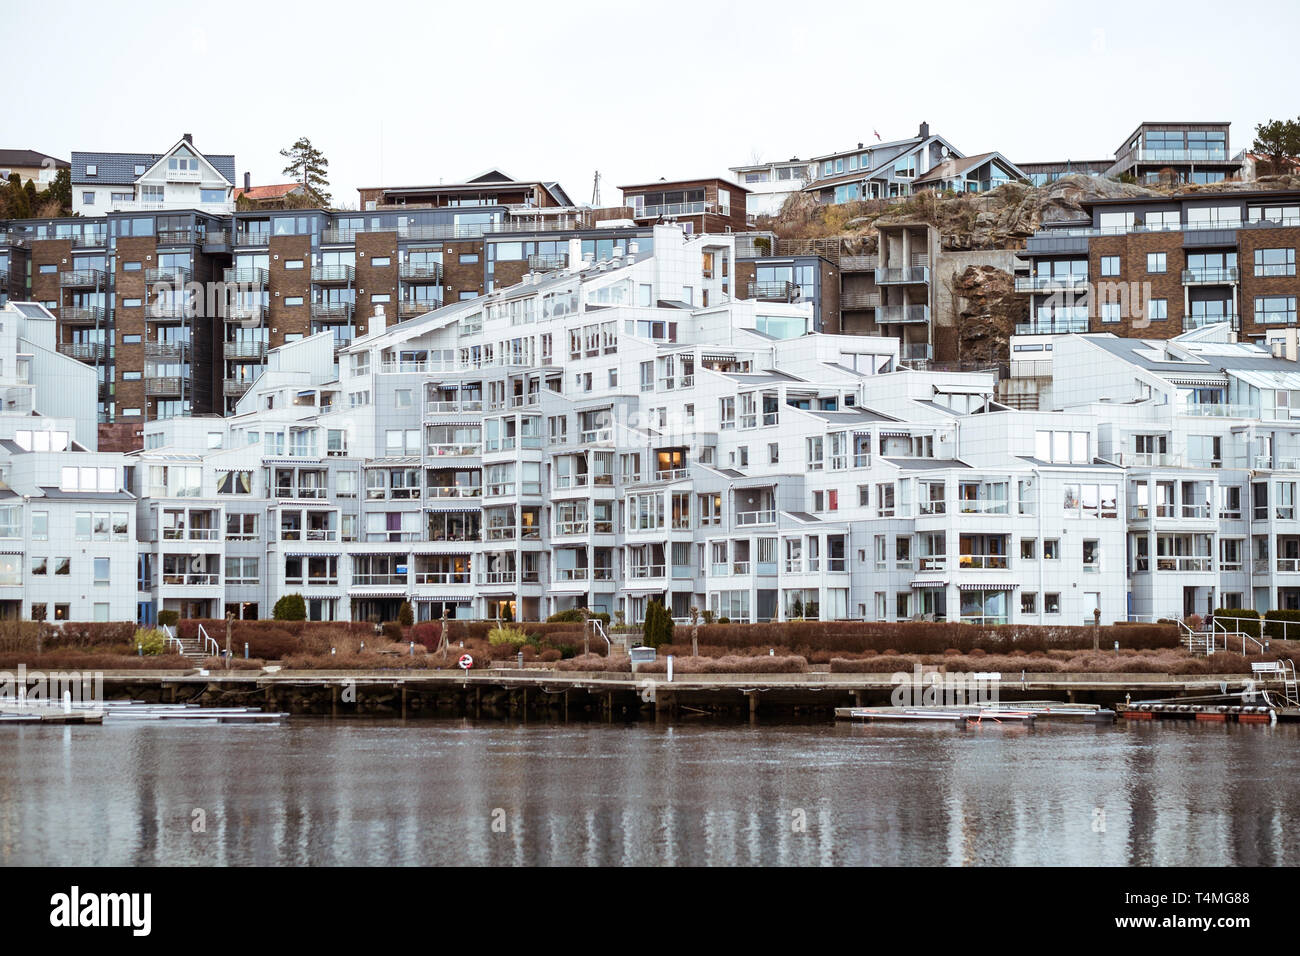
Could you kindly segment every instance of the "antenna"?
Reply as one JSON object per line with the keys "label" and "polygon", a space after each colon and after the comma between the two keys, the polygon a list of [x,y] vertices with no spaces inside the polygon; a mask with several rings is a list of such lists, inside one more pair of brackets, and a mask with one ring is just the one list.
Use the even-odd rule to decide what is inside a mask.
{"label": "antenna", "polygon": [[600,208],[600,173],[597,169],[594,174],[592,197],[592,207]]}

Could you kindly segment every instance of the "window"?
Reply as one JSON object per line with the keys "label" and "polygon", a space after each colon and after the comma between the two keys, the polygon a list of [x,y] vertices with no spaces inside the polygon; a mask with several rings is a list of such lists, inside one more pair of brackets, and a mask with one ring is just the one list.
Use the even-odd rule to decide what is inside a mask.
{"label": "window", "polygon": [[1147,273],[1166,273],[1166,263],[1167,257],[1166,253],[1161,252],[1159,253],[1147,253]]}
{"label": "window", "polygon": [[85,176],[97,176],[97,164],[87,164],[85,167]]}
{"label": "window", "polygon": [[1043,540],[1043,558],[1046,560],[1060,560],[1060,544],[1059,539],[1052,538]]}
{"label": "window", "polygon": [[31,529],[31,536],[33,540],[48,540],[49,524],[49,513],[46,511],[33,511],[31,517],[32,522]]}
{"label": "window", "polygon": [[[124,334],[122,336],[122,344],[126,345],[133,344],[140,344],[142,339],[141,335],[137,334]],[[135,300],[138,304],[139,300]]]}
{"label": "window", "polygon": [[[138,261],[124,261],[122,264],[122,268],[124,272],[137,272],[142,270],[142,262]],[[136,304],[139,304],[138,299]]]}
{"label": "window", "polygon": [[1037,613],[1037,592],[1025,592],[1021,594],[1021,613],[1025,615],[1033,615]]}
{"label": "window", "polygon": [[111,493],[118,491],[117,472],[113,467],[106,468],[63,466],[61,472],[60,490],[67,492],[94,492]]}
{"label": "window", "polygon": [[1023,560],[1036,560],[1037,554],[1037,544],[1036,539],[1028,538],[1022,538],[1020,541],[1020,558]]}
{"label": "window", "polygon": [[1060,594],[1055,592],[1049,592],[1044,595],[1044,613],[1051,615],[1055,615],[1060,614]]}
{"label": "window", "polygon": [[57,576],[70,576],[70,557],[56,557],[54,560],[54,574]]}
{"label": "window", "polygon": [[57,621],[66,621],[70,619],[70,604],[64,603],[56,603],[54,607],[55,611],[54,618]]}
{"label": "window", "polygon": [[391,294],[385,294],[371,293],[371,302],[374,304],[387,304],[391,302]]}
{"label": "window", "polygon": [[83,205],[93,205],[95,201],[95,191],[83,191]]}
{"label": "window", "polygon": [[1147,318],[1152,321],[1163,320],[1168,319],[1168,300],[1162,298],[1158,299],[1149,299],[1147,306]]}
{"label": "window", "polygon": [[1089,433],[1085,431],[1081,432],[1055,431],[1036,431],[1035,457],[1042,461],[1057,463],[1088,463]]}
{"label": "window", "polygon": [[1256,249],[1254,253],[1254,273],[1256,277],[1275,276],[1296,276],[1296,250],[1292,248],[1271,248],[1269,249]]}
{"label": "window", "polygon": [[1121,322],[1122,312],[1122,303],[1116,302],[1102,302],[1100,317],[1103,324],[1114,324]]}
{"label": "window", "polygon": [[[57,271],[57,265],[51,264],[43,264],[39,266],[39,274],[45,275],[48,274],[55,274]],[[57,308],[57,302],[52,304]]]}
{"label": "window", "polygon": [[286,296],[284,299],[284,307],[301,307],[304,303],[304,296]]}
{"label": "window", "polygon": [[251,487],[252,471],[228,471],[218,473],[216,490],[217,494],[230,495],[246,495],[251,494]]}
{"label": "window", "polygon": [[769,464],[775,464],[779,463],[779,443],[768,443],[768,452]]}
{"label": "window", "polygon": [[1278,324],[1295,325],[1297,296],[1255,296],[1255,322],[1261,324]]}
{"label": "window", "polygon": [[391,257],[384,256],[386,257],[371,257],[371,263],[372,267],[379,268],[391,267]]}
{"label": "window", "polygon": [[458,258],[459,264],[477,264],[479,261],[479,256],[475,253],[461,253]]}
{"label": "window", "polygon": [[99,587],[106,587],[110,585],[110,559],[107,557],[95,557],[93,560],[94,578],[94,586]]}
{"label": "window", "polygon": [[31,574],[34,576],[43,576],[47,575],[48,565],[48,559],[43,556],[33,556],[31,559]]}
{"label": "window", "polygon": [[1114,277],[1120,275],[1120,257],[1116,256],[1102,256],[1100,264],[1101,268],[1100,273],[1102,277]]}
{"label": "window", "polygon": [[145,164],[135,164],[133,168],[135,177],[138,177],[144,175],[146,168]]}
{"label": "window", "polygon": [[226,192],[224,188],[212,189],[208,189],[204,188],[200,190],[200,199],[201,203],[208,204],[222,203],[226,201]]}

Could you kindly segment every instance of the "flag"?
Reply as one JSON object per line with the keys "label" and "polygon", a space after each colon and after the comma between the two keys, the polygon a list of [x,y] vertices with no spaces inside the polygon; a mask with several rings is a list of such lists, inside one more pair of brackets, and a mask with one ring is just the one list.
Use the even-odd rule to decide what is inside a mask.
{"label": "flag", "polygon": [[880,135],[877,131],[873,129],[873,133],[877,139],[877,140],[881,140],[881,136]]}

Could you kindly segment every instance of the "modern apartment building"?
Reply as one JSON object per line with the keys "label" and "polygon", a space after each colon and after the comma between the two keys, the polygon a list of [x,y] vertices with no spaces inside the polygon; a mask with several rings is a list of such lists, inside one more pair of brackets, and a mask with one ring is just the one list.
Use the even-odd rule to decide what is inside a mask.
{"label": "modern apartment building", "polygon": [[1154,184],[1170,180],[1181,183],[1212,184],[1241,175],[1243,171],[1244,154],[1233,155],[1230,150],[1230,122],[1158,122],[1148,121],[1139,125],[1117,148],[1112,159],[1074,160],[1022,163],[1020,167],[1035,186],[1046,185],[1066,175],[1082,174],[1115,178],[1126,175],[1141,183]]}
{"label": "modern apartment building", "polygon": [[623,201],[636,225],[670,222],[678,224],[690,234],[741,232],[748,228],[747,203],[748,189],[721,178],[704,178],[697,180],[690,180],[621,186]]}
{"label": "modern apartment building", "polygon": [[1090,219],[1052,224],[1028,239],[1021,257],[1029,263],[1031,275],[1017,281],[1018,288],[1031,294],[1030,320],[1017,330],[1023,333],[1106,331],[1142,338],[1169,338],[1206,324],[1229,323],[1243,340],[1262,340],[1271,329],[1296,325],[1296,303],[1300,288],[1294,261],[1300,244],[1300,191],[1202,191],[1173,197],[1094,201],[1083,205]]}
{"label": "modern apartment building", "polygon": [[743,185],[748,192],[746,199],[746,213],[751,218],[777,215],[790,195],[797,193],[815,176],[814,163],[793,157],[785,162],[758,163],[729,167],[737,182]]}
{"label": "modern apartment building", "polygon": [[234,207],[235,160],[233,155],[201,153],[194,145],[191,134],[187,133],[163,153],[73,152],[71,162],[71,183],[74,215],[99,216],[111,211],[134,212],[169,210],[195,210],[210,214],[230,213]]}
{"label": "modern apartment building", "polygon": [[134,620],[137,612],[132,584],[137,574],[137,546],[134,522],[135,498],[126,488],[127,472],[124,455],[96,452],[96,425],[93,413],[96,382],[93,370],[55,349],[56,318],[36,303],[9,302],[0,308],[0,617],[55,621]]}

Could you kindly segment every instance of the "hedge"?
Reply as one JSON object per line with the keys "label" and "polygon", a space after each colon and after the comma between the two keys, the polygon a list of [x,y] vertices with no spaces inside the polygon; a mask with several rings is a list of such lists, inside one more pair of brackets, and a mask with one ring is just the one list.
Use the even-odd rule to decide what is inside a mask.
{"label": "hedge", "polygon": [[1300,611],[1294,610],[1271,610],[1266,613],[1264,631],[1265,636],[1271,639],[1288,639],[1293,640],[1300,639],[1300,626],[1282,627],[1282,622],[1300,622]]}
{"label": "hedge", "polygon": [[1260,614],[1255,609],[1239,608],[1216,608],[1213,612],[1214,621],[1230,631],[1240,631],[1253,638],[1259,639],[1261,631]]}

